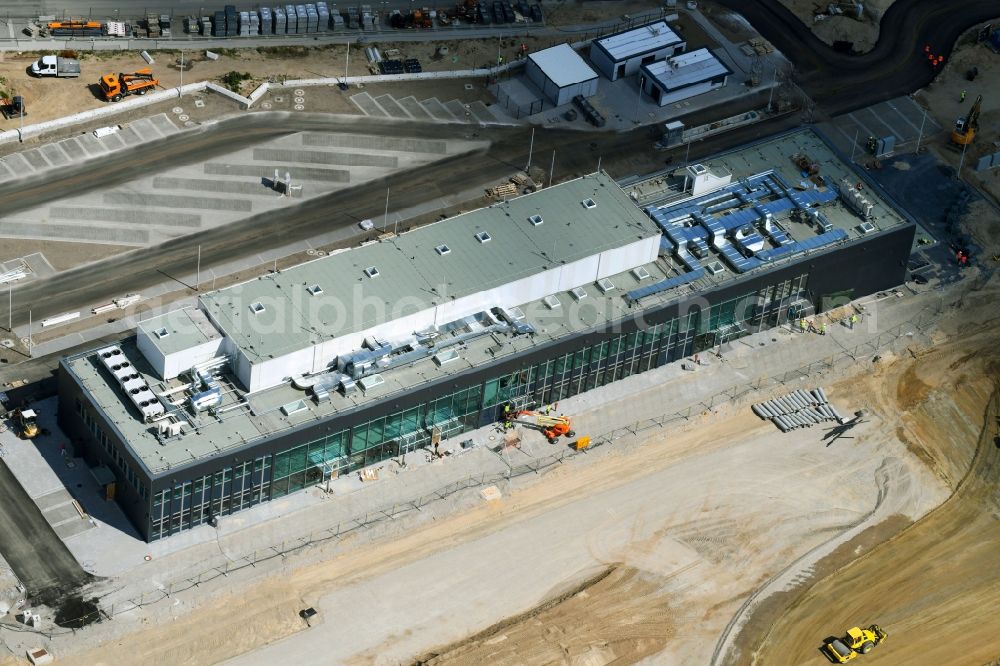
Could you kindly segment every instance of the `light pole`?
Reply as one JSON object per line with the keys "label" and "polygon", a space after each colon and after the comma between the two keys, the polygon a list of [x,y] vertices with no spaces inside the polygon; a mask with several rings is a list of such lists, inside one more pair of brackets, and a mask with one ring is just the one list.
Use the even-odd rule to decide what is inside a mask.
{"label": "light pole", "polygon": [[533,126],[531,133],[531,137],[529,147],[529,153],[526,167],[525,168],[525,173],[529,175],[533,150],[533,144],[535,132],[535,128]]}
{"label": "light pole", "polygon": [[918,135],[915,151],[915,153],[919,153],[920,144],[922,139],[922,135],[927,114],[926,109],[924,111],[920,128]]}
{"label": "light pole", "polygon": [[387,231],[387,216],[389,204],[389,186],[387,186],[387,189],[385,207],[383,225],[383,233]]}
{"label": "light pole", "polygon": [[180,80],[179,97],[183,97],[183,88],[184,82],[183,84],[184,64],[184,51],[182,48],[181,52],[180,65]]}

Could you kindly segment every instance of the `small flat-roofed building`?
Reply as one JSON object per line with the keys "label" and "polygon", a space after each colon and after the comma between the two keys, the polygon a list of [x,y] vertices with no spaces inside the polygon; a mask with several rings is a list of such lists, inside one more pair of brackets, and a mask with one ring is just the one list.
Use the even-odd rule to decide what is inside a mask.
{"label": "small flat-roofed building", "polygon": [[660,107],[723,87],[732,71],[707,48],[703,48],[671,57],[666,60],[642,66],[640,70],[640,86],[644,94],[649,95]]}
{"label": "small flat-roofed building", "polygon": [[651,64],[682,53],[686,47],[686,42],[673,31],[665,21],[658,21],[593,40],[589,53],[590,59],[599,72],[612,81],[638,73],[641,66]]}
{"label": "small flat-roofed building", "polygon": [[200,308],[183,308],[141,321],[137,327],[137,346],[150,363],[157,374],[167,380],[173,379],[183,372],[190,370],[195,366],[215,358],[220,354],[224,342],[223,337]]}
{"label": "small flat-roofed building", "polygon": [[569,103],[576,96],[590,97],[596,93],[598,75],[575,50],[565,43],[529,55],[526,67],[526,73],[529,79],[542,91],[546,98],[557,106]]}

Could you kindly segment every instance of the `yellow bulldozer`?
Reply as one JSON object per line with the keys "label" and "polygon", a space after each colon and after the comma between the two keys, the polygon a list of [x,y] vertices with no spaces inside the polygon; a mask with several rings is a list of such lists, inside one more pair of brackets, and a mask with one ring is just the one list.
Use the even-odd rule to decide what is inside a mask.
{"label": "yellow bulldozer", "polygon": [[866,629],[855,627],[848,629],[844,637],[834,637],[827,639],[823,646],[823,651],[833,660],[838,663],[847,663],[861,654],[867,654],[887,638],[887,633],[874,623]]}

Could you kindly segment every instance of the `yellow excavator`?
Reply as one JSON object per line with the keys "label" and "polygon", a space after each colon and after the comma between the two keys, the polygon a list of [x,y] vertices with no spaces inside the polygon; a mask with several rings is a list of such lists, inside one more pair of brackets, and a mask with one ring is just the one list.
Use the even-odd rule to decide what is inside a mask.
{"label": "yellow excavator", "polygon": [[848,629],[846,635],[841,638],[829,638],[823,646],[823,651],[837,663],[847,663],[861,654],[867,654],[887,638],[887,633],[874,623],[866,629],[855,627]]}
{"label": "yellow excavator", "polygon": [[976,99],[967,115],[957,119],[954,130],[952,131],[951,138],[952,143],[961,146],[965,146],[972,143],[978,129],[978,119],[980,114],[982,101],[982,95],[978,95]]}

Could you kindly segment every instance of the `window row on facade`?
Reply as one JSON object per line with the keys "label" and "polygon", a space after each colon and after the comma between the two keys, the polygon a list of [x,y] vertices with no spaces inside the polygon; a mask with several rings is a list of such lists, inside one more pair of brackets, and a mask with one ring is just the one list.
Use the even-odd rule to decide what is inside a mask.
{"label": "window row on facade", "polygon": [[155,495],[150,509],[150,540],[205,522],[211,517],[228,514],[427,445],[436,437],[445,439],[495,422],[504,403],[512,403],[518,408],[550,404],[778,324],[795,315],[795,303],[804,299],[805,274],[713,305],[693,309],[685,315],[632,332],[620,334],[424,402],[416,406],[370,420],[311,441],[186,482]]}

